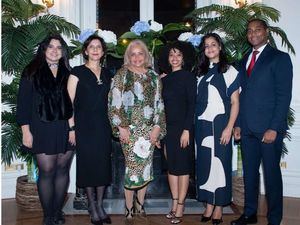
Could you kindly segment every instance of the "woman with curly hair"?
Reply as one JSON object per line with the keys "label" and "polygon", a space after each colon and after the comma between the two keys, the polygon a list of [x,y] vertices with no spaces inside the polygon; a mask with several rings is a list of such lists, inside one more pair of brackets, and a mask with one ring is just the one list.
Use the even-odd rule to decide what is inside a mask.
{"label": "woman with curly hair", "polygon": [[189,184],[189,175],[193,169],[193,127],[196,92],[196,78],[194,74],[190,72],[194,62],[194,48],[188,43],[178,41],[168,45],[162,50],[159,61],[160,70],[167,74],[162,76],[163,89],[162,95],[165,106],[166,120],[166,125],[167,133],[165,139],[165,151],[168,167],[168,178],[172,196],[172,210],[165,216],[174,224],[181,223],[184,209],[184,204]]}

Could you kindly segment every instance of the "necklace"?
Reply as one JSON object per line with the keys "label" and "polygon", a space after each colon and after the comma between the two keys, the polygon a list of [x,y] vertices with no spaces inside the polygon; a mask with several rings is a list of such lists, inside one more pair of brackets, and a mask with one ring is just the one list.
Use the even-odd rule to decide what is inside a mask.
{"label": "necklace", "polygon": [[96,81],[98,85],[104,84],[103,83],[102,81],[99,76],[99,79],[97,76],[97,81]]}
{"label": "necklace", "polygon": [[50,69],[54,69],[58,68],[58,63],[48,63],[48,65]]}
{"label": "necklace", "polygon": [[[100,77],[101,73],[101,67],[97,68],[95,68],[86,64],[86,67],[89,68],[90,71],[95,75],[96,79],[97,86],[98,85],[104,84],[103,83],[101,79],[101,75]],[[98,76],[95,74],[99,73],[99,76]]]}

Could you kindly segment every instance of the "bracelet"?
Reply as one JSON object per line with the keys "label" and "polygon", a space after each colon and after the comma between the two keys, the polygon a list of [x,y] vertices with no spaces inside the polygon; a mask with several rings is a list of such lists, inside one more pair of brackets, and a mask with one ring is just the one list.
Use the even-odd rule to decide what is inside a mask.
{"label": "bracelet", "polygon": [[69,131],[75,131],[75,125],[74,125],[70,127],[69,126]]}

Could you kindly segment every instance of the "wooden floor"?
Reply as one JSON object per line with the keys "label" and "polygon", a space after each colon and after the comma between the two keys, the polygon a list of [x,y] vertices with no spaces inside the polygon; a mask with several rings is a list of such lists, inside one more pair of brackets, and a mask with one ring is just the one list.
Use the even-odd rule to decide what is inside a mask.
{"label": "wooden floor", "polygon": [[[15,199],[10,199],[6,200],[2,200],[2,225],[42,225],[42,216],[41,212],[29,212],[18,208],[16,204]],[[300,198],[284,198],[284,217],[281,225],[300,225]],[[136,225],[161,225],[170,224],[169,220],[162,215],[158,215],[152,216],[151,215],[146,218],[136,218],[129,224]],[[66,216],[66,221],[65,225],[86,225],[91,224],[89,217],[85,215],[86,216]],[[266,204],[263,196],[260,201],[260,205],[258,221],[257,225],[266,225],[267,223],[266,217],[264,216],[266,212]],[[191,225],[200,224],[200,215],[185,215],[181,224],[182,225]],[[128,225],[123,216],[117,215],[112,215],[112,225]],[[224,215],[223,220],[224,220],[223,225],[229,225],[230,221],[238,217],[240,208],[235,208],[236,213],[233,215]]]}

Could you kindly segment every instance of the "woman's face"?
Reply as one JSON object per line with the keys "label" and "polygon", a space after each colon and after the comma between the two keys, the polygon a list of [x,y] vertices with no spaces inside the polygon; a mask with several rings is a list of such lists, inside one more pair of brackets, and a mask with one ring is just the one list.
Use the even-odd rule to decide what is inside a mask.
{"label": "woman's face", "polygon": [[210,62],[215,62],[215,63],[219,62],[219,57],[221,49],[221,47],[218,42],[217,42],[215,38],[211,37],[210,37],[206,39],[205,40],[204,42],[205,54],[208,58]]}
{"label": "woman's face", "polygon": [[129,57],[130,65],[134,67],[140,68],[144,68],[145,62],[145,53],[142,48],[138,46],[133,46],[135,47],[132,47]]}
{"label": "woman's face", "polygon": [[170,50],[168,60],[171,66],[173,72],[174,71],[182,69],[183,60],[183,56],[182,52],[177,49],[174,49],[174,48]]}
{"label": "woman's face", "polygon": [[87,47],[86,51],[85,49],[85,53],[88,57],[88,60],[95,61],[100,61],[104,53],[103,50],[101,42],[97,39],[95,39],[91,41]]}
{"label": "woman's face", "polygon": [[60,59],[62,56],[62,46],[59,40],[53,39],[52,39],[49,44],[45,52],[45,57],[47,62],[51,64],[56,63],[58,63]]}

